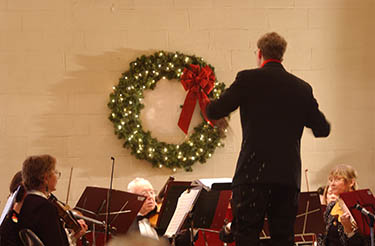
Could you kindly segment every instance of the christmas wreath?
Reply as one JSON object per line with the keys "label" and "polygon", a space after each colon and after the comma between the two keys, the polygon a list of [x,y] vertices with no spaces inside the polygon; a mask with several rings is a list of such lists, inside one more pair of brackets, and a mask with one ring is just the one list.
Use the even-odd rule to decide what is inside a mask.
{"label": "christmas wreath", "polygon": [[[183,168],[187,171],[192,171],[192,165],[196,162],[205,163],[207,159],[211,157],[217,147],[223,146],[221,139],[225,137],[221,130],[213,126],[212,122],[208,121],[205,114],[205,107],[209,100],[218,98],[225,87],[225,83],[218,83],[212,66],[199,57],[187,55],[177,52],[160,51],[148,56],[144,55],[131,62],[129,70],[123,73],[117,85],[113,87],[113,91],[110,95],[108,106],[111,111],[109,118],[114,125],[115,133],[120,139],[124,139],[124,148],[131,149],[131,153],[137,158],[149,161],[155,167],[161,168],[164,166],[175,171],[179,168]],[[189,126],[196,102],[198,99],[204,121],[194,128],[194,132],[181,144],[172,144],[159,141],[151,135],[151,131],[144,131],[139,117],[143,106],[142,102],[144,90],[153,89],[161,78],[170,80],[175,79],[179,80],[188,92],[182,109],[178,125],[187,135]]]}

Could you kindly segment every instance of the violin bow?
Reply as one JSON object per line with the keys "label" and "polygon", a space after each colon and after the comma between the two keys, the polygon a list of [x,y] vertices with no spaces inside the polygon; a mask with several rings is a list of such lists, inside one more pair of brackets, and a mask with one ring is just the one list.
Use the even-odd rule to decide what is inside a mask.
{"label": "violin bow", "polygon": [[69,196],[71,184],[73,169],[73,167],[71,167],[69,179],[67,194],[66,199],[66,203],[64,204],[68,205]]}

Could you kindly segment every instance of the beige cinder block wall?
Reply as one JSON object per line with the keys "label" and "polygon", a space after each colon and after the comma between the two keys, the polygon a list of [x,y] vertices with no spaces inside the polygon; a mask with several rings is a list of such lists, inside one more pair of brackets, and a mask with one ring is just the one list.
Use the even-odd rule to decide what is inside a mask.
{"label": "beige cinder block wall", "polygon": [[[128,70],[128,63],[143,54],[151,54],[157,50],[178,51],[201,56],[215,67],[218,79],[229,85],[239,70],[255,66],[253,52],[257,38],[267,31],[276,31],[285,36],[289,44],[284,64],[287,69],[310,82],[323,110],[332,123],[332,135],[327,139],[314,139],[310,131],[306,130],[302,141],[303,169],[308,169],[309,185],[312,190],[325,183],[328,170],[337,163],[347,163],[356,167],[360,175],[360,186],[375,189],[374,177],[374,99],[375,95],[373,49],[374,37],[372,12],[375,0],[241,0],[237,1],[219,0],[192,1],[172,0],[111,0],[107,1],[73,0],[0,0],[0,165],[1,171],[0,208],[4,205],[10,180],[28,155],[50,153],[58,158],[58,167],[63,175],[58,184],[57,196],[65,201],[70,170],[74,166],[69,201],[73,206],[85,187],[89,185],[108,187],[111,168],[110,156],[116,156],[113,188],[125,190],[128,182],[135,177],[140,176],[150,179],[156,189],[160,188],[170,174],[181,180],[190,180],[206,177],[232,177],[241,139],[238,111],[233,114],[225,148],[219,149],[205,165],[195,164],[193,172],[189,173],[179,170],[175,173],[166,169],[153,169],[149,163],[134,159],[113,133],[113,127],[107,118],[109,111],[106,106],[109,94],[123,71]],[[160,83],[155,91],[146,93],[145,106],[141,116],[145,126],[160,138],[174,136],[173,141],[183,141],[183,136],[177,128],[178,109],[184,98],[184,93],[180,85],[165,81]],[[303,190],[307,190],[303,174]]]}

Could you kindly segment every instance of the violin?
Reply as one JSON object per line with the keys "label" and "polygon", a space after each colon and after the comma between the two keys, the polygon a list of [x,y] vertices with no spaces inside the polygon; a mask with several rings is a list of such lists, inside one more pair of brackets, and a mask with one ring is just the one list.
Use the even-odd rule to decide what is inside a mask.
{"label": "violin", "polygon": [[156,213],[152,215],[149,219],[150,225],[155,228],[157,224],[158,219],[162,204],[164,196],[165,196],[169,183],[170,183],[176,179],[172,176],[169,176],[168,180],[166,182],[158,194],[155,198],[156,202],[156,208],[157,206]]}
{"label": "violin", "polygon": [[76,218],[74,216],[72,211],[60,201],[52,194],[51,193],[48,199],[57,209],[58,215],[64,222],[66,228],[71,229],[76,233],[80,231],[81,230],[81,226],[78,222]]}
{"label": "violin", "polygon": [[344,202],[340,197],[336,202],[331,211],[330,212],[331,215],[334,216],[341,224],[341,216],[346,212],[348,212],[350,216],[350,220],[353,230],[354,230],[358,229],[358,226],[350,212],[350,211]]}

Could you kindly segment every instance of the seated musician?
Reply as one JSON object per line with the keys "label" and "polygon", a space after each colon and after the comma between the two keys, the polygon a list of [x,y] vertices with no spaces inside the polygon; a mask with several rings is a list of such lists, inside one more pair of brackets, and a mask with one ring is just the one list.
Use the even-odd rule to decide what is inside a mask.
{"label": "seated musician", "polygon": [[19,214],[23,201],[25,194],[25,190],[22,184],[22,174],[20,170],[13,177],[9,187],[10,191],[10,200],[12,195],[16,192],[13,203],[8,211],[3,211],[5,217],[4,218],[1,224],[0,231],[0,239],[1,237],[0,245],[5,245],[9,246],[18,245],[21,243],[18,234],[18,220]]}
{"label": "seated musician", "polygon": [[[69,241],[56,207],[52,202],[48,200],[50,193],[56,190],[56,185],[60,174],[56,169],[56,159],[49,155],[41,155],[37,156],[30,156],[24,161],[22,169],[22,177],[27,193],[22,206],[19,216],[19,229],[27,228],[34,232],[44,244],[46,246],[65,246],[69,245]],[[79,222],[81,229],[72,235],[77,239],[84,235],[87,229],[87,225],[81,219]]]}
{"label": "seated musician", "polygon": [[328,179],[328,185],[325,194],[325,198],[327,206],[324,216],[326,227],[326,231],[324,235],[318,235],[318,246],[363,246],[370,245],[368,238],[362,235],[356,228],[355,222],[351,222],[349,213],[345,212],[338,216],[332,215],[337,208],[338,204],[336,202],[341,193],[354,191],[357,185],[356,181],[357,177],[357,173],[355,169],[348,165],[338,165],[331,170]]}
{"label": "seated musician", "polygon": [[[161,242],[167,239],[163,237],[160,237],[155,229],[151,225],[149,219],[151,217],[155,214],[157,209],[156,204],[155,198],[156,194],[152,185],[148,180],[141,178],[136,178],[130,182],[127,189],[129,192],[146,196],[146,200],[141,208],[135,221],[133,222],[128,231],[130,233],[139,233],[144,236],[154,239],[162,239]],[[189,232],[185,230],[176,236],[174,244],[176,246],[187,246],[191,245]],[[196,236],[193,240],[197,240]]]}
{"label": "seated musician", "polygon": [[138,232],[142,235],[155,239],[159,239],[158,235],[156,231],[150,224],[149,220],[150,216],[154,214],[156,210],[155,192],[152,185],[148,180],[141,178],[136,178],[131,181],[128,185],[127,189],[129,192],[145,196],[146,200],[142,206],[137,216],[137,218],[129,228],[129,232]]}

